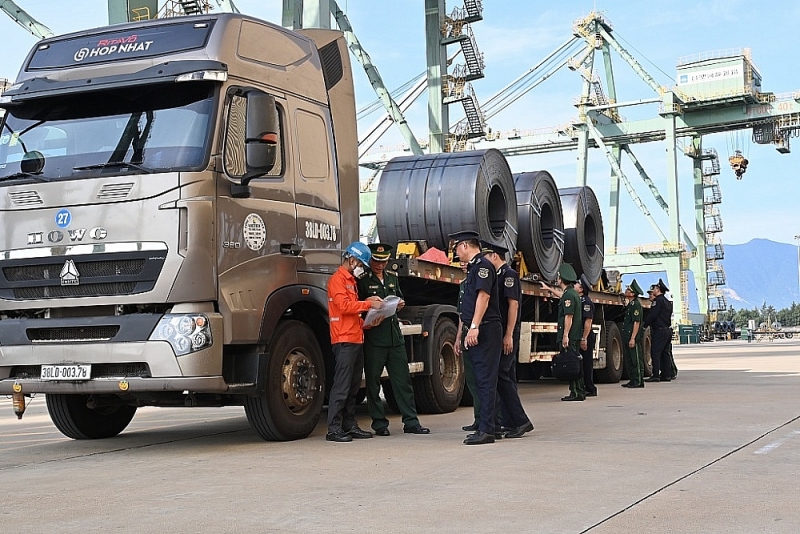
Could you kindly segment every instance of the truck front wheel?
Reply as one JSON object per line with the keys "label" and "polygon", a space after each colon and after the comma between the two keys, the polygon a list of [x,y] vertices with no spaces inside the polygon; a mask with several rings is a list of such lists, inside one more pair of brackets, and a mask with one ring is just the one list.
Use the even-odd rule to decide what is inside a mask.
{"label": "truck front wheel", "polygon": [[459,406],[464,388],[464,370],[462,358],[457,355],[455,349],[455,342],[457,331],[457,327],[451,319],[441,316],[436,322],[433,332],[433,353],[429,359],[431,363],[431,375],[416,376],[413,381],[416,407],[420,413],[447,413],[455,411]]}
{"label": "truck front wheel", "polygon": [[280,323],[275,330],[270,343],[264,376],[265,390],[260,395],[245,398],[245,410],[249,423],[262,438],[269,441],[288,441],[307,437],[315,428],[319,419],[324,398],[324,379],[325,373],[322,353],[312,330],[300,321],[288,320]]}
{"label": "truck front wheel", "polygon": [[93,408],[89,408],[90,396],[77,394],[46,394],[46,401],[47,408],[52,421],[58,430],[64,435],[72,439],[102,439],[116,436],[126,428],[136,413],[136,406],[113,403],[109,404],[100,402],[98,406]]}

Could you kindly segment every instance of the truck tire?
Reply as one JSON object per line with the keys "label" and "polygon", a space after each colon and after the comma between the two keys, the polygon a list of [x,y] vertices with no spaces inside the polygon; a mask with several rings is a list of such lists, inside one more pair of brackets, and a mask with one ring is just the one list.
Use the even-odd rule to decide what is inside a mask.
{"label": "truck tire", "polygon": [[116,436],[126,428],[134,416],[137,408],[133,406],[124,405],[104,406],[92,409],[88,407],[89,395],[73,394],[46,394],[46,401],[47,408],[52,421],[58,430],[67,437],[78,440],[89,439],[103,439]]}
{"label": "truck tire", "polygon": [[433,333],[433,353],[430,359],[432,367],[430,376],[414,376],[414,383],[415,401],[418,412],[435,414],[453,412],[458,408],[464,388],[464,370],[462,358],[455,353],[455,342],[457,331],[457,327],[451,319],[442,316],[436,322]]}
{"label": "truck tire", "polygon": [[651,355],[652,340],[651,329],[647,328],[645,331],[642,344],[643,349],[642,356],[644,359],[644,377],[651,377],[653,368],[652,363],[652,353]]}
{"label": "truck tire", "polygon": [[315,428],[319,419],[324,399],[325,370],[322,353],[312,330],[304,323],[293,319],[280,322],[275,330],[270,343],[264,377],[265,391],[256,396],[246,397],[244,405],[247,418],[251,426],[265,441],[288,441],[307,437]]}
{"label": "truck tire", "polygon": [[620,381],[623,369],[622,339],[620,331],[616,323],[612,321],[605,322],[606,340],[605,346],[606,356],[606,367],[603,369],[596,369],[595,374],[598,383],[616,383]]}

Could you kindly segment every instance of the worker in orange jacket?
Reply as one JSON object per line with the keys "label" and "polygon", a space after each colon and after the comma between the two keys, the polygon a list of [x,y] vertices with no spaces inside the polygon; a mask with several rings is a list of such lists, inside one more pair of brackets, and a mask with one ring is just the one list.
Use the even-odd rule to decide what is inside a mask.
{"label": "worker in orange jacket", "polygon": [[326,441],[349,442],[355,439],[371,438],[373,433],[360,429],[355,418],[355,400],[359,389],[364,366],[363,343],[364,339],[362,313],[372,308],[380,308],[382,301],[379,297],[371,297],[364,301],[359,302],[356,281],[366,274],[371,255],[370,249],[361,242],[353,242],[344,250],[342,264],[331,277],[328,283],[328,312],[330,323],[330,335],[335,361],[334,379],[329,394],[329,400]]}

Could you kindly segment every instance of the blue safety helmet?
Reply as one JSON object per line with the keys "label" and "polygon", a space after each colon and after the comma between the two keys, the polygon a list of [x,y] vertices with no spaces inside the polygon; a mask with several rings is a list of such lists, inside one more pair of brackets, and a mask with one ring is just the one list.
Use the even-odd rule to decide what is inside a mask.
{"label": "blue safety helmet", "polygon": [[347,247],[343,253],[343,257],[347,258],[352,257],[362,262],[365,266],[369,265],[371,257],[371,252],[368,246],[360,242],[354,242],[347,246]]}

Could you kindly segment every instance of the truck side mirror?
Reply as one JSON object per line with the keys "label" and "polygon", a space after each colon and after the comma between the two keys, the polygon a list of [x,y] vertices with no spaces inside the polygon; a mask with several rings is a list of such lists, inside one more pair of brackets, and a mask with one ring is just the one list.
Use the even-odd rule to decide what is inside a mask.
{"label": "truck side mirror", "polygon": [[275,165],[277,153],[279,130],[277,111],[274,97],[265,93],[253,91],[247,94],[247,108],[246,131],[246,158],[248,170],[248,174],[256,172],[260,174],[268,173]]}
{"label": "truck side mirror", "polygon": [[245,186],[251,179],[269,173],[275,165],[278,158],[280,129],[277,110],[274,97],[254,89],[237,91],[232,95],[228,110],[223,159],[225,173],[235,184]]}

